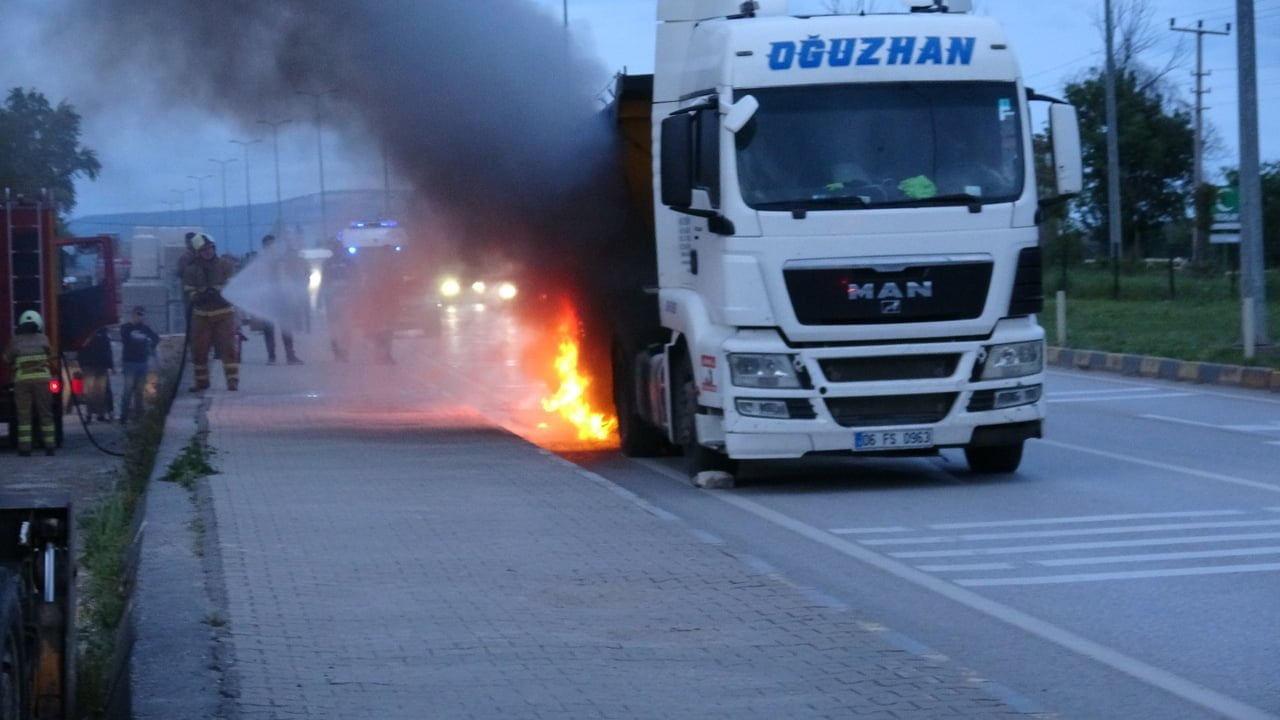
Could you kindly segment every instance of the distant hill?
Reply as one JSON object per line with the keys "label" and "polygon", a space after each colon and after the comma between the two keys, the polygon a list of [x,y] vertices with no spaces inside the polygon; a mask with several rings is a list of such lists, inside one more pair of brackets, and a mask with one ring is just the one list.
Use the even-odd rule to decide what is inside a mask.
{"label": "distant hill", "polygon": [[[254,203],[247,211],[244,204],[226,208],[225,223],[223,209],[219,206],[205,206],[202,221],[199,208],[188,208],[185,213],[180,210],[107,214],[77,217],[67,222],[70,233],[77,236],[113,234],[128,238],[136,226],[178,226],[201,227],[219,241],[220,249],[241,255],[250,249],[250,238],[256,249],[262,236],[275,231],[276,203]],[[387,212],[388,199],[383,190],[326,191],[326,226],[322,233],[320,198],[319,193],[284,200],[280,207],[287,228],[299,227],[309,246],[317,246],[353,221],[403,217],[411,195],[406,191],[392,191],[390,199],[391,213]],[[248,223],[251,215],[252,229]]]}

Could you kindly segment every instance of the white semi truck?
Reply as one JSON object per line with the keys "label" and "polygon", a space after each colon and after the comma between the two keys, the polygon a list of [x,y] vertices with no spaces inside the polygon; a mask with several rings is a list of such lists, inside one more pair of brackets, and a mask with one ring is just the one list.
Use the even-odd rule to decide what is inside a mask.
{"label": "white semi truck", "polygon": [[[961,447],[973,471],[1007,473],[1019,467],[1025,441],[1042,433],[1044,333],[1035,316],[1043,306],[1038,228],[1044,207],[1080,192],[1082,178],[1076,109],[1025,88],[1011,44],[995,20],[967,14],[969,0],[908,1],[909,13],[786,17],[786,0],[659,0],[655,74],[621,77],[614,106],[631,196],[651,209],[657,285],[648,289],[648,328],[621,323],[613,338],[613,384],[624,453],[640,457],[682,448],[693,476],[728,480],[739,460],[798,458],[813,454],[919,455]],[[1030,105],[1047,102],[1053,156],[1049,198],[1037,188]]]}

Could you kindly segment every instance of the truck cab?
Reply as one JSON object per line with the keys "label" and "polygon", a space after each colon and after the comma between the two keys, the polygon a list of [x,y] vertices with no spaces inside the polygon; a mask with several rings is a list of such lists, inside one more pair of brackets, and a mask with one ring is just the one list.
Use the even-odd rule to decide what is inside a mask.
{"label": "truck cab", "polygon": [[[1008,39],[994,20],[955,12],[944,2],[921,3],[913,12],[880,15],[791,17],[781,14],[786,2],[659,2],[657,59],[648,116],[660,339],[614,365],[623,447],[639,455],[664,443],[684,448],[692,472],[731,471],[736,460],[802,457],[814,453],[921,454],[962,447],[973,470],[1009,473],[1018,467],[1024,441],[1042,434],[1044,332],[1035,319],[1043,304],[1037,227],[1042,205],[1080,190],[1079,142],[1074,109],[1026,89]],[[1037,196],[1029,101],[1050,100],[1058,198]],[[622,89],[619,119],[636,116],[635,94]]]}

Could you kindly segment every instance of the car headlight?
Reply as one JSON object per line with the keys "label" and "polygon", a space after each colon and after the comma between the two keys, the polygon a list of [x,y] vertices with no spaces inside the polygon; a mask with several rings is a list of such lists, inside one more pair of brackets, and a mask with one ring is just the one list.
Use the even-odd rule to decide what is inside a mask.
{"label": "car headlight", "polygon": [[518,293],[518,291],[515,285],[509,282],[503,282],[498,288],[497,293],[500,299],[505,301],[514,299]]}
{"label": "car headlight", "polygon": [[733,386],[774,389],[802,387],[799,376],[793,364],[792,356],[779,354],[730,354],[728,358]]}
{"label": "car headlight", "polygon": [[439,290],[444,297],[456,297],[461,291],[460,283],[455,278],[448,278],[441,282]]}
{"label": "car headlight", "polygon": [[1037,374],[1043,371],[1043,340],[999,345],[986,348],[986,356],[982,363],[981,380],[994,380],[1012,378]]}

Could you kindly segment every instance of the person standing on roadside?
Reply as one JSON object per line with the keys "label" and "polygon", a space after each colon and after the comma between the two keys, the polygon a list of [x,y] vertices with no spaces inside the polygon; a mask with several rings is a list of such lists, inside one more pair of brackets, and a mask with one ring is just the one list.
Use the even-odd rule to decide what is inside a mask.
{"label": "person standing on roadside", "polygon": [[52,353],[51,344],[44,332],[44,320],[35,310],[27,310],[20,315],[18,325],[8,347],[3,351],[2,360],[13,368],[14,400],[16,407],[18,452],[20,456],[30,456],[32,447],[32,406],[40,423],[46,456],[54,456],[56,441],[50,386]]}
{"label": "person standing on roadside", "polygon": [[154,357],[160,338],[145,322],[145,309],[141,306],[137,306],[132,309],[129,321],[120,325],[120,337],[122,345],[122,360],[123,384],[120,417],[120,423],[140,420],[145,410],[143,396],[150,370],[150,363]]}
{"label": "person standing on roadside", "polygon": [[82,371],[85,384],[85,392],[89,421],[96,419],[103,422],[109,422],[113,413],[112,408],[110,377],[114,370],[113,350],[109,333],[104,326],[96,331],[77,354],[77,358]]}
{"label": "person standing on roadside", "polygon": [[237,391],[239,382],[239,360],[235,340],[235,309],[221,294],[233,274],[230,264],[218,256],[213,238],[205,233],[197,233],[191,242],[197,251],[197,257],[187,265],[183,280],[184,290],[191,303],[191,326],[190,330],[194,372],[194,383],[189,391],[199,392],[210,388],[209,351],[214,344],[218,347],[225,375],[227,390]]}
{"label": "person standing on roadside", "polygon": [[[296,355],[292,330],[296,319],[296,310],[293,293],[296,253],[290,248],[274,249],[275,235],[268,234],[262,238],[262,245],[266,260],[270,263],[268,276],[274,298],[274,303],[287,362],[291,365],[302,365],[302,361]],[[268,355],[268,364],[276,363],[276,323],[263,319],[263,334]]]}

